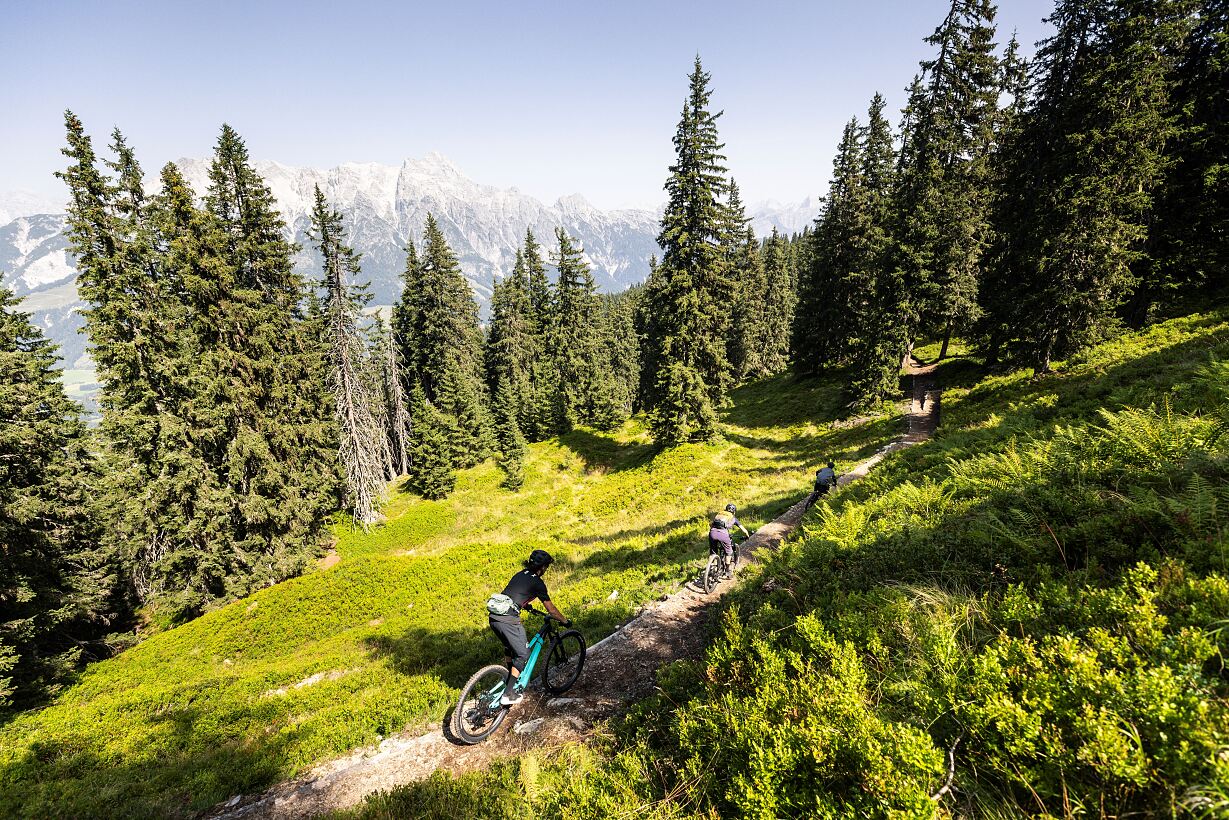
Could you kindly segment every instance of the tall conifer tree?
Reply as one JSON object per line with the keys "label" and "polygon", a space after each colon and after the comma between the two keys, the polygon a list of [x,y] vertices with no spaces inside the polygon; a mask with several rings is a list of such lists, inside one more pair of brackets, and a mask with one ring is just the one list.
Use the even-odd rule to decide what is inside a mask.
{"label": "tall conifer tree", "polygon": [[662,444],[710,438],[716,434],[716,408],[724,403],[731,376],[727,352],[728,308],[734,288],[722,245],[729,213],[723,200],[728,187],[717,127],[718,114],[710,111],[709,77],[697,56],[691,78],[689,92],[674,139],[676,158],[665,187],[669,196],[658,241],[664,252],[657,282],[646,291],[646,310],[656,318],[646,342],[655,371],[647,397],[654,438]]}
{"label": "tall conifer tree", "polygon": [[609,391],[610,385],[606,352],[602,348],[601,318],[596,286],[589,268],[582,258],[582,251],[563,228],[556,228],[557,248],[554,261],[558,272],[556,292],[556,311],[551,344],[555,359],[554,371],[558,376],[559,402],[563,415],[561,421],[565,429],[581,424],[609,427],[612,422]]}
{"label": "tall conifer tree", "polygon": [[796,366],[802,374],[814,374],[827,367],[845,362],[850,338],[855,328],[855,300],[859,298],[857,277],[862,274],[860,248],[867,225],[863,160],[863,134],[854,118],[845,126],[835,159],[829,191],[812,233],[808,267],[802,271],[792,344]]}
{"label": "tall conifer tree", "polygon": [[524,465],[527,449],[527,445],[517,422],[516,400],[506,381],[500,380],[495,392],[495,425],[498,448],[498,462],[505,476],[501,486],[513,491],[519,490],[524,484]]}
{"label": "tall conifer tree", "polygon": [[484,379],[483,336],[478,320],[478,308],[468,283],[461,272],[458,262],[433,216],[428,213],[421,248],[408,259],[402,297],[396,309],[399,337],[404,347],[404,364],[411,385],[419,385],[433,409],[453,417],[453,463],[466,466],[479,462],[490,454],[491,434]]}
{"label": "tall conifer tree", "polygon": [[1031,100],[1018,119],[1004,151],[1004,190],[997,209],[1001,237],[995,258],[998,269],[988,323],[988,348],[1047,372],[1054,358],[1065,356],[1100,337],[1114,325],[1116,312],[1137,285],[1133,267],[1141,258],[1152,200],[1165,164],[1164,147],[1176,124],[1168,99],[1170,77],[1188,22],[1181,3],[1098,0],[1060,0],[1050,20],[1057,32],[1043,43],[1036,58]]}
{"label": "tall conifer tree", "polygon": [[965,331],[978,315],[977,295],[982,253],[989,238],[988,223],[989,193],[987,162],[992,145],[999,93],[999,65],[994,53],[994,6],[987,0],[952,0],[946,19],[926,41],[936,49],[935,58],[922,62],[922,74],[910,89],[901,153],[896,226],[896,263],[901,269],[914,306],[907,335],[910,340],[920,331],[937,334],[943,341],[942,357],[952,334]]}
{"label": "tall conifer tree", "polygon": [[330,381],[338,443],[338,459],[343,471],[347,500],[355,522],[365,528],[379,520],[379,503],[386,473],[387,430],[379,422],[374,410],[383,397],[375,393],[369,376],[368,355],[359,323],[362,308],[368,299],[364,289],[352,283],[361,272],[359,255],[343,241],[344,225],[342,215],[330,207],[320,189],[315,186],[311,238],[322,259],[325,296],[323,307],[325,322],[325,341],[330,367]]}
{"label": "tall conifer tree", "polygon": [[73,198],[70,237],[78,254],[83,296],[91,303],[86,325],[104,386],[102,431],[108,463],[106,486],[101,494],[111,526],[109,538],[128,552],[135,591],[172,620],[192,617],[212,603],[295,574],[316,547],[326,514],[336,506],[336,480],[325,401],[316,387],[322,361],[319,344],[307,332],[299,304],[305,292],[290,263],[291,246],[281,237],[284,225],[271,208],[272,195],[251,169],[237,135],[224,128],[213,176],[227,193],[211,197],[213,207],[202,211],[175,166],[164,168],[161,195],[148,201],[141,188],[139,165],[118,133],[113,146],[116,183],[102,173],[78,119],[67,115],[70,166],[63,174]]}
{"label": "tall conifer tree", "polygon": [[80,662],[104,656],[107,648],[99,639],[114,629],[128,608],[120,581],[121,565],[105,544],[100,544],[91,500],[98,476],[78,407],[69,401],[57,376],[55,349],[30,322],[28,315],[15,310],[18,301],[9,290],[0,289],[0,419],[0,545],[0,710],[14,702],[27,703],[52,692]]}
{"label": "tall conifer tree", "polygon": [[536,419],[532,418],[534,407],[534,367],[540,342],[535,333],[536,323],[530,301],[523,253],[518,248],[512,272],[505,280],[496,282],[490,305],[491,318],[486,340],[486,370],[487,382],[493,394],[500,383],[504,383],[504,390],[511,399],[519,427],[536,427]]}
{"label": "tall conifer tree", "polygon": [[764,319],[759,340],[762,350],[762,367],[766,376],[782,372],[789,365],[790,337],[797,303],[795,271],[790,255],[788,241],[774,228],[764,247],[764,262],[766,290],[763,313]]}

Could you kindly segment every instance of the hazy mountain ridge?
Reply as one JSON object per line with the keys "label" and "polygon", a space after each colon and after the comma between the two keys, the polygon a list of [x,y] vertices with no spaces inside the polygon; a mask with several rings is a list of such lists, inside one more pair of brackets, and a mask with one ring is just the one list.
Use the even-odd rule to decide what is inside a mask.
{"label": "hazy mountain ridge", "polygon": [[[253,163],[269,185],[296,242],[303,246],[297,261],[306,272],[316,273],[319,266],[307,236],[315,185],[319,185],[332,205],[345,214],[354,247],[363,254],[363,278],[370,281],[374,304],[391,304],[400,293],[407,238],[419,242],[427,213],[433,213],[454,250],[480,302],[487,302],[495,279],[508,274],[527,228],[532,229],[549,256],[555,227],[562,226],[579,239],[600,289],[617,292],[647,277],[649,257],[660,252],[656,242],[661,212],[637,209],[599,210],[578,193],[546,204],[513,188],[503,189],[474,182],[442,155],[434,152],[421,159],[406,159],[400,166],[349,162],[330,169],[293,167],[270,160]],[[27,298],[24,307],[56,343],[69,366],[79,362],[84,350],[72,255],[68,253],[62,213],[38,213],[56,207],[49,199],[19,192],[0,195],[0,283]],[[776,227],[788,234],[802,229],[818,212],[817,200],[809,199],[791,207],[769,202],[751,208],[752,226],[763,236]],[[186,158],[177,162],[190,184],[202,195],[207,187],[209,160]]]}

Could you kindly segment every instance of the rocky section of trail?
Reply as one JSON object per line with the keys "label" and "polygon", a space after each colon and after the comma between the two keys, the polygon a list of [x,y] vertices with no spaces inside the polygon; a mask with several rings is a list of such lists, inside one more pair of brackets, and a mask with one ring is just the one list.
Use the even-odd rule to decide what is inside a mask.
{"label": "rocky section of trail", "polygon": [[[313,768],[310,772],[253,797],[237,796],[213,809],[209,818],[293,818],[310,817],[356,805],[369,794],[426,778],[439,769],[456,775],[482,768],[495,759],[587,738],[594,724],[613,716],[654,691],[656,670],[673,661],[700,657],[705,647],[705,624],[718,601],[735,586],[728,580],[706,596],[694,578],[673,594],[664,597],[607,638],[590,647],[582,677],[565,697],[553,698],[532,687],[498,733],[480,745],[466,747],[453,739],[444,727],[428,732],[407,731]],[[839,478],[842,486],[863,477],[889,453],[926,440],[938,424],[939,390],[930,368],[912,362],[913,394],[906,420],[906,434]],[[772,522],[758,529],[740,548],[745,561],[755,561],[758,552],[777,549],[799,524],[808,504],[804,498]]]}

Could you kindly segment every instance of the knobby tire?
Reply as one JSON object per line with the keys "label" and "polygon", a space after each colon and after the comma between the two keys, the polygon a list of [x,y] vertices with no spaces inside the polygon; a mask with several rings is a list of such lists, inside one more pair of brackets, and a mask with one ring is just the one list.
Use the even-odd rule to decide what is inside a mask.
{"label": "knobby tire", "polygon": [[481,742],[499,728],[508,712],[508,708],[499,706],[497,694],[493,705],[482,699],[490,696],[490,690],[502,679],[506,686],[509,682],[509,670],[502,664],[493,664],[478,670],[465,685],[452,716],[452,730],[457,739],[471,745]]}
{"label": "knobby tire", "polygon": [[710,594],[719,582],[719,577],[721,570],[719,558],[717,554],[711,554],[703,576],[703,587],[706,594]]}
{"label": "knobby tire", "polygon": [[553,638],[543,677],[544,688],[552,695],[557,696],[562,694],[572,687],[582,672],[586,657],[587,645],[583,636],[578,630],[568,630]]}

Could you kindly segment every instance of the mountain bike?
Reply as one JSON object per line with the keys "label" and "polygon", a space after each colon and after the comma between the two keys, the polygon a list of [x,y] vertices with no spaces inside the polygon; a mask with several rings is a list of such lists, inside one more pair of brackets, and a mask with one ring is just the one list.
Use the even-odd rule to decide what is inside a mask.
{"label": "mountain bike", "polygon": [[510,684],[522,693],[529,684],[543,648],[549,647],[541,677],[545,691],[555,696],[563,694],[575,683],[583,670],[587,646],[583,635],[576,629],[559,632],[555,624],[560,622],[548,613],[526,606],[521,609],[543,617],[543,624],[528,644],[530,658],[514,684],[508,667],[503,664],[491,664],[477,671],[464,686],[452,717],[451,729],[459,740],[471,745],[482,741],[499,728],[511,707],[502,705],[501,699]]}
{"label": "mountain bike", "polygon": [[718,542],[710,541],[709,548],[709,558],[701,579],[702,584],[705,594],[710,594],[725,576],[733,577],[739,558],[739,549],[741,542],[731,539],[733,547],[732,552],[732,560],[727,560],[722,545]]}

